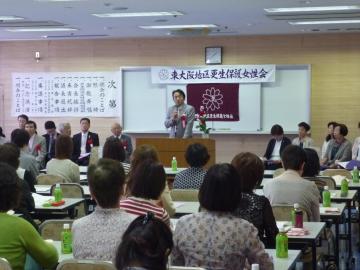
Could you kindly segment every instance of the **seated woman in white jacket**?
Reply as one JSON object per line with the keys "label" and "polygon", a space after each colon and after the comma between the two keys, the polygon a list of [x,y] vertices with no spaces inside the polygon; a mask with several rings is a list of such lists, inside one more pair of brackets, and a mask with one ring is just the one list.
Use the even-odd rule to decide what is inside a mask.
{"label": "seated woman in white jacket", "polygon": [[80,174],[79,167],[77,164],[70,160],[73,150],[73,144],[72,140],[69,136],[65,135],[61,135],[56,138],[55,147],[55,158],[51,159],[47,164],[46,168],[47,170],[47,174],[57,175],[64,179],[66,183],[80,183]]}

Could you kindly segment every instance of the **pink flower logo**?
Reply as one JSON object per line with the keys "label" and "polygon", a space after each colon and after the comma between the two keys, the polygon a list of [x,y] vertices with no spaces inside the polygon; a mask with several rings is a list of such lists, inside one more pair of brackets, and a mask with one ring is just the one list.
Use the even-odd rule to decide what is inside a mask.
{"label": "pink flower logo", "polygon": [[201,96],[203,97],[202,104],[206,105],[205,106],[207,111],[209,110],[213,111],[219,109],[220,109],[221,105],[223,105],[223,96],[220,91],[221,90],[214,88],[216,87],[211,87],[210,89],[206,89],[205,92],[206,93]]}

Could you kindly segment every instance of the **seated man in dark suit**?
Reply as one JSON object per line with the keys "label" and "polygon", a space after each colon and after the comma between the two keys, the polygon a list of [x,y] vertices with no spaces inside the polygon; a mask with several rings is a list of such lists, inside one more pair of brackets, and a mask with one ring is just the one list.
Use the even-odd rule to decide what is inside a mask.
{"label": "seated man in dark suit", "polygon": [[46,153],[47,151],[46,158],[46,163],[50,160],[55,157],[55,141],[56,139],[60,134],[56,132],[56,127],[54,122],[52,121],[46,121],[44,126],[47,133],[42,136],[45,138],[46,144]]}
{"label": "seated man in dark suit", "polygon": [[285,147],[291,144],[291,143],[290,139],[284,136],[284,132],[282,127],[280,125],[276,124],[272,126],[271,131],[272,138],[269,142],[263,159],[265,164],[265,169],[272,170],[274,170],[282,167],[281,163],[281,159],[280,156]]}
{"label": "seated man in dark suit", "polygon": [[80,121],[81,128],[81,132],[73,136],[73,143],[74,147],[73,151],[72,160],[80,165],[87,166],[89,162],[89,159],[92,147],[99,146],[99,141],[98,134],[90,132],[89,130],[90,126],[90,119],[88,118],[82,118]]}
{"label": "seated man in dark suit", "polygon": [[125,161],[128,162],[130,162],[130,156],[133,150],[132,143],[130,136],[127,135],[122,133],[122,126],[118,123],[113,123],[111,127],[111,131],[113,135],[107,138],[107,140],[111,138],[114,138],[119,139],[124,148],[126,155]]}

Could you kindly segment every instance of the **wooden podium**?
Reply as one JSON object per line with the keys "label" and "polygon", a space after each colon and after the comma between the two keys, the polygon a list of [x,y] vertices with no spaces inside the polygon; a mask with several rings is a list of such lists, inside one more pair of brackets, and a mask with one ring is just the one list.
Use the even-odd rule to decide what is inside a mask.
{"label": "wooden podium", "polygon": [[204,145],[208,150],[210,157],[208,162],[205,167],[209,168],[210,166],[215,164],[215,140],[211,139],[199,138],[184,139],[172,138],[136,138],[136,147],[145,144],[152,145],[157,149],[161,163],[166,167],[171,167],[171,161],[173,156],[175,156],[177,160],[178,167],[189,167],[185,159],[185,153],[188,145],[195,143],[199,143]]}

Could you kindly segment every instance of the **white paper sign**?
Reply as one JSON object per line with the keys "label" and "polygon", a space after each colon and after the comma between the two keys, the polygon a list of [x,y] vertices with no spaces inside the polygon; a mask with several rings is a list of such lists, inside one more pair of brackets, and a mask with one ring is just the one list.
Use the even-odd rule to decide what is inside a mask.
{"label": "white paper sign", "polygon": [[67,116],[73,116],[77,117],[82,116],[109,117],[117,116],[121,113],[120,74],[117,72],[73,72],[61,73],[50,72],[46,73],[12,73],[12,86],[13,90],[12,103],[12,115],[16,116],[20,114],[25,114],[29,116],[58,116],[62,117]]}
{"label": "white paper sign", "polygon": [[275,73],[276,69],[275,65],[215,65],[213,66],[185,67],[151,66],[151,73],[152,83],[159,84],[178,84],[201,83],[250,83],[275,82]]}

